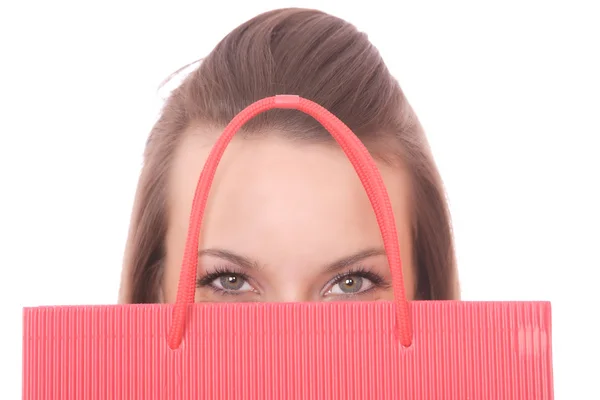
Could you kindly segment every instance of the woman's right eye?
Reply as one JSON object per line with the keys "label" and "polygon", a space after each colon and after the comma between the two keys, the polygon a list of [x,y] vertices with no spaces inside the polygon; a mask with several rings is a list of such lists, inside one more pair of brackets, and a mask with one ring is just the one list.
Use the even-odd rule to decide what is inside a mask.
{"label": "woman's right eye", "polygon": [[243,275],[232,273],[227,273],[229,274],[224,274],[214,279],[210,284],[210,285],[219,290],[227,292],[235,292],[239,293],[255,291],[253,287],[249,284],[247,280]]}

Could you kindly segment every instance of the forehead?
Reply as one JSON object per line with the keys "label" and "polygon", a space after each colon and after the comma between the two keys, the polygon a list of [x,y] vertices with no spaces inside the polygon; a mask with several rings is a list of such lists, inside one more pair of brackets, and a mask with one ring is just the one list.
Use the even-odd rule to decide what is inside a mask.
{"label": "forehead", "polygon": [[[344,256],[350,251],[381,245],[381,238],[372,208],[362,185],[351,164],[337,145],[300,143],[273,135],[265,135],[258,138],[243,138],[237,135],[227,148],[216,172],[203,222],[201,246],[231,248],[258,259],[277,248],[282,253],[329,253],[332,257]],[[169,229],[186,230],[197,180],[213,143],[207,137],[215,138],[219,132],[205,132],[199,127],[185,136],[176,152],[170,173],[169,192]],[[404,169],[379,163],[378,165],[389,193],[400,234],[406,239],[410,234],[409,208],[410,190],[409,177]]]}

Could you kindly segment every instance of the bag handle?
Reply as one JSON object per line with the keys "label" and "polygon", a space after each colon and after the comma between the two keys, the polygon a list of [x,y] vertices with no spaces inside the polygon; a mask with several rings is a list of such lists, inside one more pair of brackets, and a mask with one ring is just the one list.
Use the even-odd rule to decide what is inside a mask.
{"label": "bag handle", "polygon": [[246,123],[259,114],[272,109],[296,109],[313,117],[333,136],[352,164],[367,194],[375,213],[381,233],[391,272],[396,314],[395,335],[403,346],[408,347],[412,344],[412,328],[408,303],[405,292],[399,246],[394,216],[388,194],[377,166],[364,145],[358,138],[344,123],[323,107],[311,101],[295,95],[279,95],[259,100],[247,107],[234,117],[217,140],[209,155],[201,173],[196,189],[192,205],[190,220],[178,286],[177,296],[173,311],[172,322],[168,337],[168,344],[171,349],[177,349],[183,338],[187,313],[190,304],[194,304],[195,296],[199,239],[201,223],[207,202],[211,185],[219,162],[227,146],[236,132]]}

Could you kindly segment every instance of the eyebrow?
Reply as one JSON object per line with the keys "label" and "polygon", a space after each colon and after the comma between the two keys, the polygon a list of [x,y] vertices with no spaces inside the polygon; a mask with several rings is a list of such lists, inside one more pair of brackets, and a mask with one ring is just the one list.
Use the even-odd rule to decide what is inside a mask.
{"label": "eyebrow", "polygon": [[[223,259],[237,265],[242,268],[252,270],[260,269],[260,264],[256,261],[224,249],[212,248],[198,251],[198,257],[207,256],[211,256]],[[349,256],[339,259],[325,266],[323,271],[330,273],[338,271],[344,268],[357,263],[367,258],[377,256],[386,255],[384,248],[370,248],[368,249],[362,250]]]}
{"label": "eyebrow", "polygon": [[328,264],[325,268],[325,272],[330,273],[335,272],[352,265],[357,263],[365,259],[376,256],[386,255],[385,249],[381,248],[370,248],[358,252],[346,257],[337,260],[332,263]]}
{"label": "eyebrow", "polygon": [[211,248],[213,249],[206,249],[198,251],[198,258],[206,255],[216,257],[230,262],[237,265],[242,268],[247,269],[259,269],[259,264],[255,261],[243,256],[239,255],[227,250],[223,249]]}

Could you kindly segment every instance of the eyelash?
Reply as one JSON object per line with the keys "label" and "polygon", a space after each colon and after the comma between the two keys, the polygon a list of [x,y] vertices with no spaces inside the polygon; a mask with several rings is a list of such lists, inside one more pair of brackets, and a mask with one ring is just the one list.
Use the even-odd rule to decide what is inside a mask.
{"label": "eyelash", "polygon": [[[370,280],[374,287],[354,295],[348,295],[353,296],[364,294],[369,292],[375,288],[380,288],[389,286],[381,276],[371,271],[364,267],[360,266],[361,267],[352,268],[345,272],[336,274],[326,285],[331,288],[340,283],[346,278],[352,276],[356,276]],[[229,291],[218,288],[212,285],[215,280],[223,276],[230,275],[236,275],[248,282],[250,281],[250,278],[242,272],[236,270],[236,268],[217,266],[215,270],[200,277],[197,281],[197,287],[208,287],[216,293],[224,295],[240,295],[244,293],[237,293],[234,291]]]}

